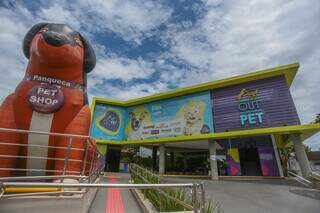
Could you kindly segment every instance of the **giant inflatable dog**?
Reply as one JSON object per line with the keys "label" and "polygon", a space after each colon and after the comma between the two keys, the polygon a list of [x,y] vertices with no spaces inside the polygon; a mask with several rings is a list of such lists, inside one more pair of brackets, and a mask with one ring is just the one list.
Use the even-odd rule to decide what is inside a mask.
{"label": "giant inflatable dog", "polygon": [[[14,93],[8,96],[4,101],[0,108],[0,127],[5,128],[84,135],[88,135],[90,124],[90,111],[88,105],[86,90],[86,75],[95,67],[96,59],[93,49],[86,39],[67,25],[61,24],[41,23],[32,27],[26,35],[23,42],[23,50],[24,54],[29,60],[24,79],[19,84],[16,88]],[[0,141],[9,144],[20,144],[20,146],[12,145],[0,145],[0,177],[23,175],[39,175],[39,170],[43,171],[43,175],[48,174],[48,170],[55,171],[53,175],[61,175],[61,171],[64,166],[64,160],[52,160],[52,158],[61,159],[66,159],[66,149],[44,148],[39,148],[38,145],[66,147],[68,138],[34,134],[0,133]],[[74,161],[68,164],[68,174],[75,174],[81,170],[81,164]],[[83,139],[73,139],[72,147],[77,148],[85,148],[85,142]],[[79,151],[72,151],[69,159],[82,160],[83,152]],[[49,159],[45,160],[40,158],[24,158],[4,157],[4,155],[9,156],[40,156],[47,155]],[[24,145],[28,144],[28,148]]]}

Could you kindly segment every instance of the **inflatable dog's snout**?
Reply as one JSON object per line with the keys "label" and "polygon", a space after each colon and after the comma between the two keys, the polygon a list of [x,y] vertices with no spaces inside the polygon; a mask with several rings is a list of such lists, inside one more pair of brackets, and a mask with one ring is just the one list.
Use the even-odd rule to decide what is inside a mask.
{"label": "inflatable dog's snout", "polygon": [[73,45],[74,44],[73,39],[63,34],[53,31],[47,31],[42,33],[42,36],[47,43],[51,45],[59,47],[65,44],[69,44]]}

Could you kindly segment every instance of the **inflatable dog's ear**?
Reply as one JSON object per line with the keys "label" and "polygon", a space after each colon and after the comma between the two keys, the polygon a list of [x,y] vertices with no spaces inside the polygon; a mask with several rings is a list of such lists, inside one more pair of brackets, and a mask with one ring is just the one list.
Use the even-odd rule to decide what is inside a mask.
{"label": "inflatable dog's ear", "polygon": [[42,28],[48,24],[49,23],[39,23],[35,25],[27,32],[27,33],[24,38],[23,43],[23,50],[25,57],[29,59],[29,51],[31,43],[34,37],[39,31]]}
{"label": "inflatable dog's ear", "polygon": [[88,73],[92,71],[94,68],[96,64],[96,57],[93,49],[89,42],[79,33],[81,37],[82,41],[84,45],[84,72]]}

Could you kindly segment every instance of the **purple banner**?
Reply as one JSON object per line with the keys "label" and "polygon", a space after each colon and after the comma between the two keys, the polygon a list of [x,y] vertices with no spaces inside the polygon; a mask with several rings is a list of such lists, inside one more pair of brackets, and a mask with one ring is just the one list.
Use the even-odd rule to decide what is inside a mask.
{"label": "purple banner", "polygon": [[276,76],[278,77],[273,77],[249,82],[222,88],[214,89],[212,93],[213,109],[215,129],[216,132],[220,132],[245,129],[260,128],[289,125],[298,125],[300,123],[296,109],[284,76]]}
{"label": "purple banner", "polygon": [[258,151],[259,155],[261,168],[263,175],[264,176],[279,176],[279,171],[277,165],[277,164],[274,153],[274,149],[271,147],[258,147]]}
{"label": "purple banner", "polygon": [[228,164],[228,169],[227,169],[229,177],[230,176],[241,176],[241,169],[239,153],[237,148],[230,148],[232,149],[228,149],[228,154],[227,152],[226,160]]}

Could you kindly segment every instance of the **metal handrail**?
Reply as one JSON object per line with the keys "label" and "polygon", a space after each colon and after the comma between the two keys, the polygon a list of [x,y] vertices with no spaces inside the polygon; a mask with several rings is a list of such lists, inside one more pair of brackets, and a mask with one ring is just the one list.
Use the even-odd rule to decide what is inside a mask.
{"label": "metal handrail", "polygon": [[[158,188],[155,188],[155,190],[156,190],[160,193],[167,198],[168,198],[178,203],[184,207],[189,209],[190,210],[194,209],[192,208],[194,207],[190,205],[170,195],[166,192]],[[149,181],[147,180],[141,175],[137,173],[135,175],[139,176],[139,178],[141,178],[144,182],[149,183]],[[135,166],[137,166],[136,164]],[[193,185],[192,186],[193,188]]]}
{"label": "metal handrail", "polygon": [[90,138],[90,136],[86,135],[67,134],[63,133],[47,132],[40,131],[26,130],[18,129],[4,128],[0,128],[0,132],[7,132],[28,134],[33,134],[48,135],[55,136],[72,137],[86,139]]}
{"label": "metal handrail", "polygon": [[[88,135],[84,135],[70,134],[61,133],[51,132],[38,131],[30,130],[17,129],[7,128],[0,128],[0,132],[16,133],[27,134],[38,134],[43,135],[58,136],[70,138],[74,138],[89,139],[94,139]],[[92,141],[89,140],[89,144],[90,143],[93,145]],[[98,151],[100,150],[95,150],[100,154],[102,154]]]}
{"label": "metal handrail", "polygon": [[[45,192],[41,192],[27,193],[23,194],[23,198],[24,197],[31,196],[47,195],[45,196],[50,195],[59,195],[68,194],[66,195],[75,194],[84,194],[86,192],[85,190],[81,191],[75,191],[71,190],[67,191],[64,190],[64,191]],[[0,195],[0,199],[2,196],[2,198],[6,198],[21,197],[22,195],[20,194],[6,194],[4,195]]]}
{"label": "metal handrail", "polygon": [[[22,156],[10,155],[0,155],[0,157],[9,158],[15,158],[30,159],[48,160],[52,160],[65,161],[65,159],[63,158],[54,158],[46,157],[30,156],[26,156],[20,155]],[[83,162],[80,160],[76,160],[70,159],[67,161],[81,163]]]}
{"label": "metal handrail", "polygon": [[[46,148],[61,149],[69,149],[66,147],[50,146],[49,145],[47,146],[43,145],[31,144],[24,144],[10,143],[0,142],[0,145],[13,146],[17,146],[32,147]],[[86,149],[76,148],[70,148],[73,150],[83,151]]]}
{"label": "metal handrail", "polygon": [[4,177],[0,178],[0,181],[4,182],[5,181],[9,181],[26,180],[35,180],[52,179],[66,178],[75,179],[80,179],[87,178],[87,176],[83,176],[69,175],[63,175],[65,176],[59,175],[56,175],[52,176],[31,176],[15,177]]}
{"label": "metal handrail", "polygon": [[[19,171],[24,172],[28,171],[41,172],[41,171],[46,172],[63,172],[63,170],[55,170],[39,169],[27,169],[11,168],[1,168],[0,166],[0,172],[1,170],[4,171],[11,171],[9,170],[15,171]],[[79,174],[81,173],[77,171],[69,171],[67,170],[68,173],[72,173]],[[27,178],[30,176],[23,176]],[[35,177],[37,177],[36,175]]]}
{"label": "metal handrail", "polygon": [[[66,134],[62,133],[35,131],[16,129],[0,128],[0,132],[23,134],[34,134],[64,137],[69,141],[67,141],[68,147],[60,146],[53,146],[38,144],[31,145],[27,144],[21,144],[17,142],[9,143],[1,140],[0,145],[8,146],[27,147],[54,149],[63,149],[66,153],[65,158],[58,158],[40,155],[14,155],[7,153],[1,153],[0,158],[34,159],[43,160],[64,161],[62,170],[50,168],[27,168],[15,167],[17,168],[6,167],[2,168],[0,163],[0,171],[27,172],[34,172],[57,173],[62,175],[28,176],[6,177],[0,177],[0,193],[4,197],[25,196],[33,193],[27,192],[29,193],[10,194],[6,194],[4,188],[4,184],[14,181],[27,181],[23,184],[36,184],[36,181],[43,181],[60,180],[62,183],[64,179],[75,179],[82,183],[88,183],[95,182],[103,168],[104,161],[103,156],[99,151],[93,141],[94,139],[89,136],[85,135]],[[79,143],[77,142],[73,142],[73,138],[84,139],[81,142],[84,148],[73,148],[73,143]],[[69,162],[80,164],[79,170],[74,171],[68,169]],[[76,151],[81,151],[82,159],[74,159],[71,153]],[[55,193],[49,192],[41,192],[41,195],[47,195]],[[80,187],[77,185],[73,187]],[[44,182],[38,182],[42,184]]]}
{"label": "metal handrail", "polygon": [[37,183],[31,182],[2,182],[2,186],[5,188],[14,187],[22,187],[35,188],[39,187],[54,188],[110,188],[131,189],[135,189],[133,188],[142,189],[160,188],[175,187],[179,188],[182,187],[187,187],[191,188],[195,185],[192,183],[174,183],[146,184],[124,184],[118,183],[120,184],[114,183],[111,184],[107,183],[49,183],[35,182]]}
{"label": "metal handrail", "polygon": [[312,178],[318,181],[320,181],[320,174],[313,171],[312,171],[310,175]]}
{"label": "metal handrail", "polygon": [[[201,184],[195,183],[193,183],[191,188],[192,198],[192,205],[189,204],[172,196],[165,191],[159,188],[153,188],[156,190],[166,198],[170,199],[179,204],[185,208],[194,212],[205,212],[205,200],[204,183],[202,182]],[[137,176],[144,182],[148,184],[150,184],[151,183],[140,174],[136,171],[134,171],[138,169],[141,171],[146,172],[146,173],[159,179],[159,181],[162,181],[162,178],[158,175],[157,175],[146,169],[136,164],[130,164],[130,172]],[[200,197],[198,197],[198,189],[200,193]],[[153,184],[156,185],[158,184]]]}
{"label": "metal handrail", "polygon": [[303,177],[296,174],[294,172],[288,171],[288,174],[293,177],[294,177],[296,181],[297,181],[303,185],[308,187],[312,187],[313,183],[310,181],[304,178]]}

